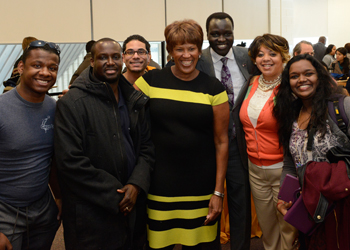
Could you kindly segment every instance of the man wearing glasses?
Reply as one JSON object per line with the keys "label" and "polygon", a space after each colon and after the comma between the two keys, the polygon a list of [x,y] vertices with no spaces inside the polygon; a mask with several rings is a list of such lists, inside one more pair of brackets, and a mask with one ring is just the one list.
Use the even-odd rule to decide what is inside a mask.
{"label": "man wearing glasses", "polygon": [[[60,51],[58,45],[39,40],[30,43],[24,51],[22,59],[18,64],[18,70],[21,75],[19,85],[15,88],[0,96],[0,249],[38,249],[49,250],[60,223],[60,217],[59,212],[48,186],[51,165],[53,153],[54,121],[56,101],[46,94],[56,81],[60,58]],[[57,194],[57,187],[50,182],[52,190]]]}
{"label": "man wearing glasses", "polygon": [[[123,53],[123,61],[127,70],[123,75],[127,79],[132,86],[138,78],[143,75],[147,72],[147,67],[149,64],[151,56],[150,53],[150,45],[146,39],[140,35],[130,35],[123,43],[122,49]],[[133,243],[134,249],[143,249],[143,246],[146,242],[146,231],[147,219],[146,196],[140,194],[135,205],[136,211],[135,225],[133,239]]]}
{"label": "man wearing glasses", "polygon": [[147,195],[150,181],[150,173],[152,169],[154,160],[154,149],[150,139],[150,134],[145,118],[144,107],[148,100],[146,96],[134,89],[121,73],[122,65],[122,50],[120,44],[109,38],[104,38],[97,41],[93,46],[91,51],[92,55],[91,64],[74,82],[68,92],[57,103],[55,122],[55,148],[59,178],[63,201],[62,217],[63,221],[66,250],[81,249],[87,250],[104,249],[139,249],[132,245],[137,206],[136,201]]}
{"label": "man wearing glasses", "polygon": [[123,61],[127,70],[123,75],[133,85],[135,81],[146,72],[146,69],[150,61],[150,45],[147,40],[143,37],[139,35],[132,35],[127,38],[123,43]]}

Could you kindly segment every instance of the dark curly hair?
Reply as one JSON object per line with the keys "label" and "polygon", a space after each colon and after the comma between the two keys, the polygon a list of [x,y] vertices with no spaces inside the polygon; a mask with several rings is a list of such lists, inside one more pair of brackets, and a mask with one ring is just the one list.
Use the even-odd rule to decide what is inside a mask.
{"label": "dark curly hair", "polygon": [[294,57],[288,62],[282,74],[282,81],[277,95],[276,96],[276,104],[274,108],[273,113],[277,120],[279,125],[278,133],[280,142],[286,153],[288,150],[290,137],[292,132],[292,126],[294,121],[297,120],[301,109],[303,105],[302,100],[293,96],[291,86],[290,87],[289,71],[292,64],[301,60],[308,60],[316,70],[318,79],[318,85],[312,100],[312,109],[310,121],[308,125],[308,129],[313,126],[324,135],[326,131],[326,123],[328,112],[328,108],[327,103],[333,93],[335,84],[334,81],[321,63],[316,59],[314,57],[307,54],[303,54]]}
{"label": "dark curly hair", "polygon": [[141,42],[145,44],[146,51],[149,52],[150,52],[150,45],[148,41],[142,36],[137,34],[135,34],[130,36],[123,42],[122,49],[123,53],[125,53],[126,47],[127,44],[131,41],[136,40]]}

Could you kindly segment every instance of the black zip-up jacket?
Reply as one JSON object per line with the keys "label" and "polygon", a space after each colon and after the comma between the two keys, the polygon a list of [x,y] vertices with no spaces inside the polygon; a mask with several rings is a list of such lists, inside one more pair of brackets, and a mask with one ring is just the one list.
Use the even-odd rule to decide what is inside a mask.
{"label": "black zip-up jacket", "polygon": [[[136,157],[136,164],[130,178],[127,177],[127,161],[123,142],[122,131],[119,120],[118,104],[111,88],[108,83],[93,81],[91,75],[92,69],[90,65],[75,81],[68,93],[57,102],[55,122],[55,151],[59,181],[63,200],[63,222],[65,226],[65,231],[71,227],[70,234],[76,234],[79,239],[79,230],[86,232],[86,238],[100,230],[100,225],[94,225],[104,223],[100,237],[95,242],[102,238],[104,243],[111,244],[115,241],[121,243],[126,238],[126,217],[120,213],[118,205],[125,195],[116,191],[127,184],[134,184],[140,187],[143,193],[147,193],[150,185],[150,176],[154,161],[154,147],[150,139],[150,132],[145,117],[145,111],[144,107],[148,100],[147,96],[135,90],[123,76],[120,77],[119,86],[126,103],[130,120],[130,133],[134,146]],[[112,230],[114,237],[111,242],[107,234]],[[92,217],[99,216],[98,220]],[[90,210],[85,213],[86,209]]]}

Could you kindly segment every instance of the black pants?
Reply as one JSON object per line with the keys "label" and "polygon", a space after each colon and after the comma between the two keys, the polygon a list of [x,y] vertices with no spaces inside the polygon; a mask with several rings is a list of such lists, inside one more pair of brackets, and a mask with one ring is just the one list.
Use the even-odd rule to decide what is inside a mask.
{"label": "black pants", "polygon": [[230,142],[229,149],[229,155],[227,172],[226,177],[227,194],[230,226],[230,242],[231,250],[250,250],[251,223],[251,205],[250,188],[248,170],[244,168],[241,160],[241,156],[238,148],[237,139],[235,139]]}

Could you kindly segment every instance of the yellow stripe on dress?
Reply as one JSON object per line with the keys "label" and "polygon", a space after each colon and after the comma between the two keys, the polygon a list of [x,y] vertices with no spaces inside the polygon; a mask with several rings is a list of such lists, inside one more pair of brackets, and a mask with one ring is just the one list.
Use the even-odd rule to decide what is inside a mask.
{"label": "yellow stripe on dress", "polygon": [[152,87],[141,77],[134,83],[139,87],[142,92],[151,98],[164,99],[172,100],[176,101],[202,104],[214,106],[219,105],[227,101],[228,101],[226,90],[214,96],[212,95],[185,90],[167,89],[162,88]]}
{"label": "yellow stripe on dress", "polygon": [[197,209],[181,210],[171,210],[165,211],[150,209],[148,207],[147,211],[149,219],[160,221],[162,221],[174,219],[194,219],[207,216],[209,209],[208,207],[204,208]]}
{"label": "yellow stripe on dress", "polygon": [[142,76],[138,78],[135,82],[136,86],[146,95],[149,96],[149,88],[150,88],[149,84],[145,81],[143,77]]}
{"label": "yellow stripe on dress", "polygon": [[198,228],[192,229],[188,229],[176,228],[164,231],[154,231],[147,228],[150,247],[156,249],[163,248],[167,246],[176,244],[180,244],[188,246],[194,246],[200,243],[206,242],[210,242],[214,241],[217,235],[217,231],[218,221],[214,225],[208,226],[203,226]]}
{"label": "yellow stripe on dress", "polygon": [[200,196],[180,196],[172,197],[160,196],[149,194],[148,195],[148,199],[153,201],[162,202],[177,202],[200,201],[210,200],[213,194],[206,195]]}

